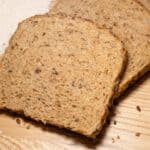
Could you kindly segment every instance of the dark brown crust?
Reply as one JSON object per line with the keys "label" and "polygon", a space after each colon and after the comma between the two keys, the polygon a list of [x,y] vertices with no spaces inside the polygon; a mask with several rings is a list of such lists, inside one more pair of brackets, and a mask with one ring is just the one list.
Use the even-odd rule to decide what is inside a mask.
{"label": "dark brown crust", "polygon": [[[110,96],[110,101],[109,99],[110,103],[109,102],[110,106],[107,107],[106,109],[107,109],[103,115],[102,119],[101,117],[102,122],[100,123],[104,124],[105,122],[105,120],[109,113],[109,111],[108,107],[110,107],[112,104],[112,98],[114,94],[118,88],[120,80],[120,79],[125,68],[126,60],[126,52],[123,48],[123,46],[119,39],[115,36],[114,36],[117,40],[122,45],[122,49],[120,49],[120,51],[122,54],[122,67],[120,71],[116,77],[116,79],[114,79],[114,86],[112,90],[112,92]],[[9,44],[10,46],[12,41],[12,40],[16,33],[19,32],[20,32],[21,25],[25,22],[32,19],[32,18],[51,17],[56,16],[61,18],[65,18],[68,17],[72,19],[78,19],[86,21],[94,25],[99,29],[102,29],[108,31],[112,36],[112,32],[111,34],[110,30],[103,28],[101,28],[96,24],[90,20],[81,18],[82,17],[76,17],[66,16],[65,14],[53,15],[45,14],[43,15],[36,15],[32,17],[26,19],[20,23],[19,23],[18,27],[16,31],[11,38],[9,42]],[[92,135],[88,135],[84,133],[79,131],[74,131],[77,132],[91,138],[95,138],[97,134],[99,134],[101,130],[103,125],[101,125],[100,128],[95,131]],[[18,113],[20,113],[20,111],[16,110],[12,110]],[[26,113],[25,111],[23,114],[28,117],[31,117],[26,115]],[[64,128],[63,124],[62,126],[59,126],[60,128]],[[9,48],[9,46],[6,49],[6,52]],[[57,126],[59,125],[53,124],[56,126]],[[37,121],[39,121],[38,119]],[[51,122],[50,124],[52,124]]]}

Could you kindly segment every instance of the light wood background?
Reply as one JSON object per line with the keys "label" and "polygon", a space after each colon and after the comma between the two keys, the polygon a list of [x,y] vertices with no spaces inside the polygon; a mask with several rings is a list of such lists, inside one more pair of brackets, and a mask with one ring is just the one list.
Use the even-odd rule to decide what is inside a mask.
{"label": "light wood background", "polygon": [[[0,150],[45,150],[84,150],[88,149],[107,150],[150,150],[150,78],[150,74],[148,74],[140,80],[135,86],[129,89],[126,93],[126,95],[118,99],[119,104],[117,104],[112,112],[110,123],[110,125],[106,125],[103,130],[103,133],[98,137],[97,137],[96,141],[89,140],[81,136],[68,131],[49,126],[45,127],[39,123],[34,122],[18,116],[7,114],[3,112],[0,113]],[[140,106],[141,112],[135,107]]]}

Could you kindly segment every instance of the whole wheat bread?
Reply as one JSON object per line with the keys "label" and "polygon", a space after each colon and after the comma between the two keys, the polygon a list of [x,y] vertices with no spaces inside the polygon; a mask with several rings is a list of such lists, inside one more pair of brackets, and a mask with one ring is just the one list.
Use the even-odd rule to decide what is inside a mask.
{"label": "whole wheat bread", "polygon": [[134,0],[73,0],[57,0],[53,2],[53,6],[50,10],[49,14],[64,13],[73,16],[79,16],[85,18],[90,19],[95,22],[101,27],[105,27],[111,29],[114,35],[116,35],[123,42],[126,49],[128,53],[128,64],[121,83],[120,84],[119,90],[116,96],[123,92],[132,82],[136,80],[146,72],[150,69],[150,13],[144,8],[138,2]]}
{"label": "whole wheat bread", "polygon": [[118,84],[119,77],[124,67],[125,58],[125,52],[123,49],[122,43],[107,30],[98,28],[96,25],[91,22],[82,19],[59,16],[34,16],[22,22],[19,26],[16,32],[12,38],[6,51],[2,58],[0,69],[0,109],[8,109],[25,115],[35,120],[40,121],[46,124],[52,124],[60,127],[64,127],[87,136],[92,137],[99,133],[105,121],[108,112],[108,108],[111,104],[111,99]]}

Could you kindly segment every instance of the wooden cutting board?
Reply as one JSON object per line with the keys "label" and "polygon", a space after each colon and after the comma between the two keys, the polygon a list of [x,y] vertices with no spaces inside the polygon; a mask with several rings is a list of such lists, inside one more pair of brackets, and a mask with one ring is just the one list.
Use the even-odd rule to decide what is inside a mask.
{"label": "wooden cutting board", "polygon": [[54,127],[46,126],[45,128],[42,124],[34,122],[18,116],[7,114],[3,112],[0,113],[0,150],[19,150],[17,149],[26,150],[33,150],[31,149],[40,150],[84,150],[88,149],[107,150],[149,150],[150,148],[150,78],[150,74],[147,75],[133,87],[127,91],[126,95],[118,99],[119,104],[117,104],[112,112],[110,124],[105,126],[101,135],[97,139],[97,141],[93,142],[81,136],[71,132],[61,129]]}

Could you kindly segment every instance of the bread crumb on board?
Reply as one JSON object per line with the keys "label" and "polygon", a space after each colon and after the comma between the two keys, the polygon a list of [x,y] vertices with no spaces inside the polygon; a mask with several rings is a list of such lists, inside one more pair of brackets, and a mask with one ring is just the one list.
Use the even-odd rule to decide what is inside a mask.
{"label": "bread crumb on board", "polygon": [[117,136],[117,139],[120,139],[120,136]]}
{"label": "bread crumb on board", "polygon": [[115,121],[114,119],[114,125],[118,124],[117,123],[116,119]]}
{"label": "bread crumb on board", "polygon": [[17,124],[21,124],[21,119],[20,118],[16,118],[16,122]]}
{"label": "bread crumb on board", "polygon": [[141,134],[142,133],[137,132],[136,131],[135,136],[139,137]]}
{"label": "bread crumb on board", "polygon": [[113,137],[112,139],[112,143],[115,143],[115,139]]}
{"label": "bread crumb on board", "polygon": [[141,112],[141,110],[140,106],[137,105],[136,107],[137,111]]}
{"label": "bread crumb on board", "polygon": [[30,129],[30,125],[27,125],[26,129]]}

